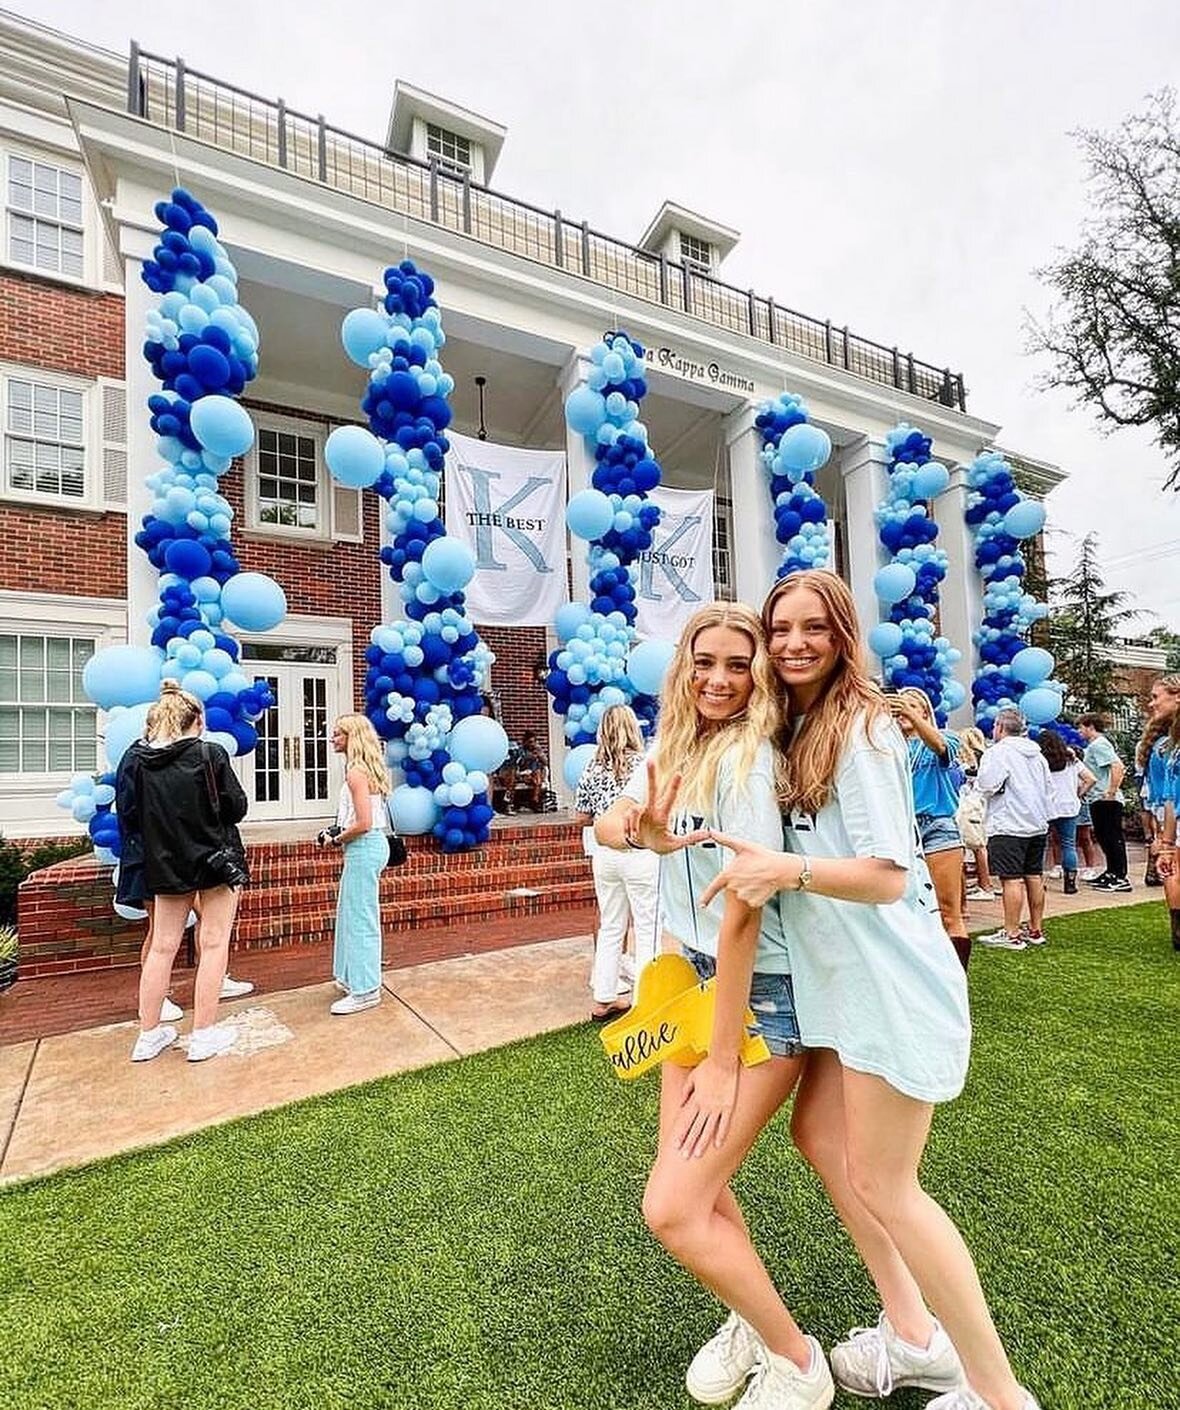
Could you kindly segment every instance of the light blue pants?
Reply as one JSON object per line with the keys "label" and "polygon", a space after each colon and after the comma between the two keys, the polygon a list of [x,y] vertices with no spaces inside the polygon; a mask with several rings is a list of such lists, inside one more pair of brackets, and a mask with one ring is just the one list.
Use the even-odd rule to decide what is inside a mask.
{"label": "light blue pants", "polygon": [[1062,859],[1061,864],[1064,871],[1076,871],[1078,867],[1078,855],[1076,845],[1076,838],[1078,819],[1074,817],[1063,817],[1050,820],[1049,828],[1057,837],[1060,846]]}
{"label": "light blue pants", "polygon": [[388,840],[382,831],[371,831],[343,845],[344,859],[337,904],[333,966],[334,977],[353,994],[365,994],[379,990],[382,947],[379,898],[380,874],[388,859]]}

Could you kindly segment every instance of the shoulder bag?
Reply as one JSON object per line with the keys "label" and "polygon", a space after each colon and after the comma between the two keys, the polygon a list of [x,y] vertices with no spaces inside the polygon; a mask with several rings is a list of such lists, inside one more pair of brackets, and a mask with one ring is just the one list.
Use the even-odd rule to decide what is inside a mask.
{"label": "shoulder bag", "polygon": [[214,811],[223,834],[223,845],[206,858],[205,867],[220,883],[236,890],[246,885],[250,879],[246,858],[235,833],[227,837],[221,818],[220,799],[211,754],[207,744],[201,742],[202,759],[206,782]]}

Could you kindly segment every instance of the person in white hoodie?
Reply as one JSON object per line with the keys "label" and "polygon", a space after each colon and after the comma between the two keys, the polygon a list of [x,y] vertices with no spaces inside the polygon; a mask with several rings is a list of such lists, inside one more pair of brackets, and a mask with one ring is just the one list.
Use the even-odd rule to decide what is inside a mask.
{"label": "person in white hoodie", "polygon": [[[1051,779],[1048,765],[1038,745],[1026,736],[1026,721],[1018,710],[1008,707],[998,712],[993,728],[993,746],[984,752],[976,778],[976,790],[987,798],[986,828],[990,871],[1002,881],[1004,926],[992,934],[978,937],[979,944],[1014,950],[1043,944],[1044,881],[1043,867],[1050,812]],[[1019,919],[1026,898],[1029,911],[1028,929],[1022,936]]]}

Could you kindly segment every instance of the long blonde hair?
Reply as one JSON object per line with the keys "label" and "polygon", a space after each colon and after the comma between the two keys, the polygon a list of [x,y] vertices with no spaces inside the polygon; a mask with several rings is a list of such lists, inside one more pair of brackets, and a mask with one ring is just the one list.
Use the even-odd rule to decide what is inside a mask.
{"label": "long blonde hair", "polygon": [[594,761],[607,769],[618,783],[627,782],[634,765],[635,756],[644,753],[644,743],[638,720],[633,710],[624,704],[608,707],[601,717],[597,735],[597,746]]}
{"label": "long blonde hair", "polygon": [[901,689],[897,694],[901,698],[911,701],[922,710],[927,721],[933,725],[937,723],[934,710],[931,700],[925,691],[917,687],[909,686]]}
{"label": "long blonde hair", "polygon": [[[871,739],[871,731],[880,716],[889,720],[889,711],[881,692],[868,675],[852,594],[838,575],[825,570],[809,569],[794,572],[777,582],[761,608],[763,629],[770,641],[774,609],[781,599],[800,589],[812,590],[824,605],[837,655],[836,663],[794,737],[786,730],[782,736],[781,798],[785,808],[798,808],[814,816],[830,798],[838,763],[851,738],[854,726],[862,714],[865,734]],[[791,703],[788,690],[787,715],[792,715]]]}
{"label": "long blonde hair", "polygon": [[986,747],[986,740],[983,731],[973,725],[962,731],[959,737],[958,761],[965,770],[970,771],[977,770],[980,759]]}
{"label": "long blonde hair", "polygon": [[370,720],[364,714],[352,713],[339,717],[334,727],[343,732],[346,738],[346,769],[357,767],[362,768],[368,777],[371,792],[387,797],[391,791],[389,773],[379,738]]}
{"label": "long blonde hair", "polygon": [[199,720],[203,719],[204,711],[201,701],[195,696],[184,690],[174,680],[162,681],[160,699],[147,710],[145,729],[145,737],[148,742],[162,741],[169,742],[179,739]]}
{"label": "long blonde hair", "polygon": [[[1138,769],[1142,772],[1153,747],[1160,738],[1167,734],[1166,752],[1170,755],[1180,749],[1180,699],[1170,721],[1158,725],[1149,720],[1136,752],[1136,762]],[[1180,673],[1169,673],[1159,678],[1153,684],[1160,684],[1171,696],[1180,697]]]}
{"label": "long blonde hair", "polygon": [[[759,619],[752,609],[740,603],[719,602],[697,610],[685,626],[663,686],[654,760],[661,783],[674,773],[681,776],[680,804],[706,812],[712,807],[720,758],[731,749],[735,750],[734,774],[740,788],[751,768],[760,745],[775,736],[782,725],[776,685]],[[703,631],[716,627],[733,629],[748,637],[752,649],[751,670],[753,687],[747,707],[739,716],[716,724],[704,720],[698,711],[694,687],[694,653],[696,640]]]}

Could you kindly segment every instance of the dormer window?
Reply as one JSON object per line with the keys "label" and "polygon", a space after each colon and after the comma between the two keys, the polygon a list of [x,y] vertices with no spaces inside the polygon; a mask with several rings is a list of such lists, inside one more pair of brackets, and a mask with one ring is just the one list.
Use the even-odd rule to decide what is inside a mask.
{"label": "dormer window", "polygon": [[713,264],[713,248],[707,241],[681,231],[679,235],[679,241],[681,260],[684,264],[706,273],[712,272]]}
{"label": "dormer window", "polygon": [[428,156],[436,158],[444,165],[463,171],[471,171],[471,144],[468,138],[433,123],[426,123]]}

